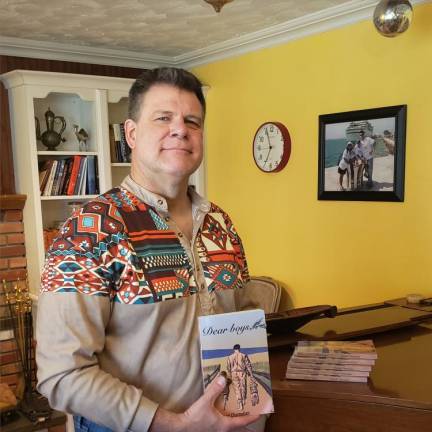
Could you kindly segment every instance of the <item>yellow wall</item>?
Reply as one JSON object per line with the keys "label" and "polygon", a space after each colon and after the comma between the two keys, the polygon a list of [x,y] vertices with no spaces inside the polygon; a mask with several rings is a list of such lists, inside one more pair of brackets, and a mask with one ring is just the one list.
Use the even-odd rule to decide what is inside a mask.
{"label": "yellow wall", "polygon": [[[282,307],[321,304],[335,304],[340,307],[376,302],[416,292],[432,296],[432,29],[432,4],[424,4],[415,8],[413,22],[407,33],[393,39],[379,36],[370,20],[285,44],[195,68],[194,72],[209,86],[207,128],[208,196],[231,214],[243,240],[252,274],[273,276],[284,284],[289,297],[284,299]],[[317,201],[318,115],[323,114],[393,105],[408,104],[405,189],[405,203]],[[282,121],[289,129],[293,143],[291,158],[286,168],[278,174],[264,174],[254,165],[251,147],[255,131],[262,122]]]}

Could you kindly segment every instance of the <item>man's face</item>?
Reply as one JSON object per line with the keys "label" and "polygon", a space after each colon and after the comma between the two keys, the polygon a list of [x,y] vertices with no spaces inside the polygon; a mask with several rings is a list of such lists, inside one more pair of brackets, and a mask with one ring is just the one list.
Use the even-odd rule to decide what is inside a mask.
{"label": "man's face", "polygon": [[149,89],[142,99],[140,112],[137,123],[130,119],[125,122],[125,131],[128,143],[132,150],[132,168],[150,179],[156,175],[167,175],[183,179],[189,177],[200,165],[203,155],[203,114],[201,105],[195,94],[166,84],[156,84]]}

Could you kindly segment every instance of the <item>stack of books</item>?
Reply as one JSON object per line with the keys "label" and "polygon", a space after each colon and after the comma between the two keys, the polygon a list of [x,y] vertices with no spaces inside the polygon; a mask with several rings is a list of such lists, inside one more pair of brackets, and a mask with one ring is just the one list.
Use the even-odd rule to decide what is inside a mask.
{"label": "stack of books", "polygon": [[372,340],[363,340],[361,341],[299,341],[291,358],[288,363],[286,375],[287,379],[315,380],[324,381],[366,382],[377,357],[377,353]]}

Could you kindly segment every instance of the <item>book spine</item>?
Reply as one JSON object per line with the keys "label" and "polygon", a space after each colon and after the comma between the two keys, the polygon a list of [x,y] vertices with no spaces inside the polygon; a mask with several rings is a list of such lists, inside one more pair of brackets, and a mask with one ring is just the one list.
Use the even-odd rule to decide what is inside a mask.
{"label": "book spine", "polygon": [[355,370],[367,372],[371,371],[372,367],[371,365],[355,364],[348,364],[339,362],[337,363],[306,363],[299,361],[294,361],[290,360],[288,363],[288,367],[303,369],[324,370]]}
{"label": "book spine", "polygon": [[124,123],[119,124],[120,134],[120,146],[122,162],[129,162],[129,153],[128,151],[129,147],[126,140],[124,127]]}
{"label": "book spine", "polygon": [[44,162],[41,172],[45,173],[44,174],[42,180],[40,183],[40,191],[41,195],[43,195],[46,185],[47,182],[49,178],[52,166],[53,161],[51,158],[50,160]]}
{"label": "book spine", "polygon": [[113,124],[110,124],[109,127],[109,131],[110,149],[111,161],[112,163],[116,163],[118,162],[116,150],[116,144],[115,139],[114,128]]}
{"label": "book spine", "polygon": [[80,193],[81,182],[84,164],[86,157],[81,157],[79,166],[78,171],[76,182],[74,188],[73,196],[74,195],[79,195]]}
{"label": "book spine", "polygon": [[88,160],[86,156],[83,161],[83,164],[81,177],[79,190],[79,194],[81,195],[85,195],[86,191],[87,177],[87,170]]}
{"label": "book spine", "polygon": [[348,370],[344,370],[340,369],[335,371],[334,369],[330,370],[318,368],[317,369],[313,368],[305,368],[293,367],[288,365],[286,373],[299,374],[317,375],[328,376],[353,376],[368,377],[370,373],[368,371]]}
{"label": "book spine", "polygon": [[121,147],[120,149],[121,144],[121,140],[120,125],[116,123],[114,124],[113,125],[114,137],[115,143],[116,159],[118,162],[122,162],[121,151]]}
{"label": "book spine", "polygon": [[67,161],[67,166],[65,171],[65,175],[63,181],[62,189],[60,194],[63,195],[67,195],[68,186],[70,181],[73,165],[73,158],[69,158]]}
{"label": "book spine", "polygon": [[69,182],[67,191],[67,195],[73,195],[74,193],[75,188],[79,170],[80,164],[82,157],[83,156],[75,155],[74,157],[72,170]]}
{"label": "book spine", "polygon": [[56,196],[60,194],[58,193],[61,179],[63,172],[65,164],[65,159],[60,159],[62,160],[59,160],[57,169],[53,184],[52,192],[53,193],[51,194]]}
{"label": "book spine", "polygon": [[333,376],[313,375],[305,374],[287,373],[286,376],[287,379],[309,380],[314,381],[326,381],[349,382],[367,382],[368,377],[361,377],[343,376],[345,377],[337,376]]}
{"label": "book spine", "polygon": [[50,196],[55,175],[57,169],[58,161],[56,160],[54,160],[51,168],[50,175],[45,188],[43,195],[46,196]]}
{"label": "book spine", "polygon": [[87,171],[87,193],[91,195],[96,194],[96,184],[95,165],[96,161],[95,156],[88,156]]}

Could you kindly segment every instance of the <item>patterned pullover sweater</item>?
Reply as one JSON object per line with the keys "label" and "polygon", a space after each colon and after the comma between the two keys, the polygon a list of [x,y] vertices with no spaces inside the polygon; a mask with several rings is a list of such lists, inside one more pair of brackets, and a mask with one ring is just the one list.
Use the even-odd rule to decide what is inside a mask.
{"label": "patterned pullover sweater", "polygon": [[197,324],[198,315],[235,311],[240,308],[242,286],[249,278],[242,244],[228,215],[196,194],[192,195],[194,215],[194,230],[192,245],[188,245],[170,220],[165,200],[138,187],[129,177],[124,184],[129,188],[114,189],[87,203],[68,220],[49,250],[43,274],[37,314],[37,340],[38,390],[48,398],[52,407],[73,414],[78,414],[115,431],[147,431],[158,406],[181,413],[201,396],[203,390]]}

